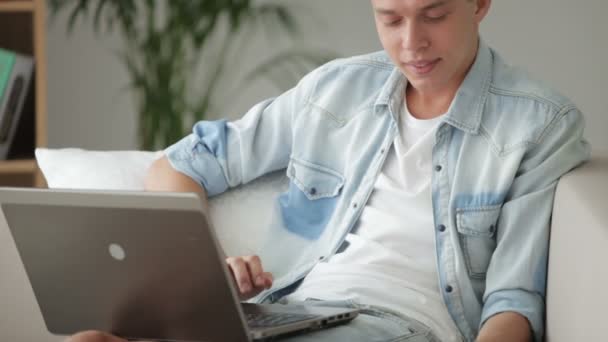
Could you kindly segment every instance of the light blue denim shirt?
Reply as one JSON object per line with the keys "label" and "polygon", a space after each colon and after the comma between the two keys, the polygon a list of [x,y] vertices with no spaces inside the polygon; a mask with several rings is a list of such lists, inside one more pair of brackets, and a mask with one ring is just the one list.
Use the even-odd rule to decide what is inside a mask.
{"label": "light blue denim shirt", "polygon": [[[559,177],[589,157],[589,146],[583,138],[583,117],[572,102],[514,68],[506,65],[498,55],[481,41],[476,59],[438,129],[432,155],[433,166],[432,191],[439,287],[448,311],[466,340],[474,340],[481,326],[490,316],[507,311],[519,312],[530,321],[536,341],[541,341],[543,333],[549,228],[554,192]],[[290,182],[288,190],[277,198],[275,219],[268,231],[266,247],[259,252],[265,267],[276,276],[273,288],[257,297],[261,301],[276,300],[307,274],[315,264],[331,258],[359,218],[398,131],[397,120],[403,101],[406,78],[383,52],[329,62],[303,78],[297,86],[278,97],[261,102],[236,121],[198,122],[189,135],[165,151],[174,168],[198,181],[212,196],[276,170],[285,169]]]}

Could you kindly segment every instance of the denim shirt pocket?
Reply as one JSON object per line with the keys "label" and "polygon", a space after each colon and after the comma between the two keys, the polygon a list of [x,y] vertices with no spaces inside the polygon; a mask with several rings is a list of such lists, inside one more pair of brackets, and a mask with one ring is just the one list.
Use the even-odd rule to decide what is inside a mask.
{"label": "denim shirt pocket", "polygon": [[477,208],[460,208],[456,210],[457,228],[462,249],[468,271],[471,278],[484,279],[493,253],[496,247],[496,240],[497,222],[501,207],[500,205]]}
{"label": "denim shirt pocket", "polygon": [[345,181],[341,174],[328,168],[309,162],[292,158],[287,169],[287,175],[290,180],[289,190],[280,196],[279,202],[285,227],[290,231],[309,240],[316,240],[323,232],[335,208]]}
{"label": "denim shirt pocket", "polygon": [[335,171],[322,166],[292,158],[287,169],[287,176],[306,196],[311,201],[324,198],[337,196],[344,184],[344,177]]}

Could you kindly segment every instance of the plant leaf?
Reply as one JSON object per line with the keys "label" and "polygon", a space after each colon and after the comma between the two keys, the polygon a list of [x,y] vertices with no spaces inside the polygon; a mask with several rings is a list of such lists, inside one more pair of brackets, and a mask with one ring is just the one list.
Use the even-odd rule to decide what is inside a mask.
{"label": "plant leaf", "polygon": [[88,0],[79,0],[76,6],[72,11],[72,12],[68,21],[67,27],[68,33],[72,32],[75,24],[76,19],[77,19],[79,15],[85,16],[87,11],[87,7],[89,2]]}

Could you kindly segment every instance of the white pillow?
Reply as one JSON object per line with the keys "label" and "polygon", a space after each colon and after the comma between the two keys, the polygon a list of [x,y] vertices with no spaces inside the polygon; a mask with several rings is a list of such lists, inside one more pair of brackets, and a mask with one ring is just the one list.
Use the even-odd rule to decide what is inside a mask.
{"label": "white pillow", "polygon": [[[35,152],[38,165],[46,179],[48,188],[110,190],[143,190],[145,174],[152,162],[163,155],[162,151],[155,152],[135,151],[96,151],[74,148],[56,149],[38,148]],[[257,254],[265,231],[273,219],[275,198],[277,194],[287,189],[288,181],[284,172],[279,171],[260,178],[253,182],[214,197],[209,201],[212,221],[221,244],[228,255],[240,255]]]}
{"label": "white pillow", "polygon": [[137,151],[94,151],[75,148],[55,149],[37,148],[35,153],[38,164],[47,182],[48,188],[112,190],[143,190],[145,174],[152,162],[163,155],[162,151],[153,152]]}

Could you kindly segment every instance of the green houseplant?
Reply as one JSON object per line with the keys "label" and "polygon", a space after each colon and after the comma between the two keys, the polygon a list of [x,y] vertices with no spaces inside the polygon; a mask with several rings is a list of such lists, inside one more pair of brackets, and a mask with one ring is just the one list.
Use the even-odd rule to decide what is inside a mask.
{"label": "green houseplant", "polygon": [[[78,19],[91,20],[95,32],[118,30],[124,40],[124,46],[118,55],[128,72],[131,82],[129,88],[135,92],[138,117],[138,131],[140,148],[150,150],[169,145],[187,133],[194,122],[204,119],[209,112],[218,112],[224,104],[217,94],[218,85],[229,71],[231,60],[245,57],[251,35],[260,32],[296,40],[302,35],[294,8],[279,2],[274,3],[245,0],[49,0],[49,6],[52,16],[66,10],[70,12],[67,28],[70,33]],[[313,67],[335,57],[333,53],[303,48],[286,48],[274,53],[264,61],[252,67],[240,82],[230,80],[239,85],[238,92],[257,77],[266,77],[283,90],[290,86],[301,76]],[[203,60],[205,67],[204,83],[195,77],[197,66]],[[194,88],[196,96],[188,95]]]}

